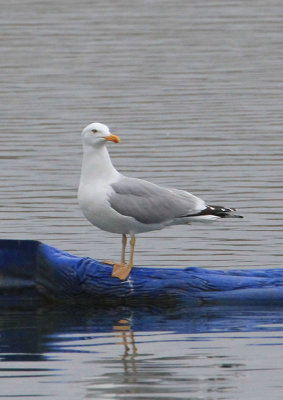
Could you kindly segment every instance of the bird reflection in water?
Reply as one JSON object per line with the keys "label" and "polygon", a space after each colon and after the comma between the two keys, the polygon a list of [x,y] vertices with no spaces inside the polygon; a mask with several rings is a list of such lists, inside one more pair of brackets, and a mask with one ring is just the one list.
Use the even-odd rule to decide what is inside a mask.
{"label": "bird reflection in water", "polygon": [[131,328],[129,320],[125,319],[121,319],[113,326],[113,330],[118,333],[115,336],[122,339],[122,342],[117,342],[116,344],[120,345],[121,343],[124,347],[124,354],[123,359],[128,359],[126,358],[130,356],[130,358],[134,360],[134,358],[137,354],[137,348],[135,342],[134,333]]}
{"label": "bird reflection in water", "polygon": [[115,337],[123,340],[115,343],[115,344],[120,345],[122,344],[124,348],[124,353],[121,360],[123,366],[124,374],[124,384],[132,384],[137,382],[137,368],[136,363],[137,347],[135,343],[134,333],[131,328],[130,321],[126,319],[120,319],[113,327],[113,329],[116,333]]}

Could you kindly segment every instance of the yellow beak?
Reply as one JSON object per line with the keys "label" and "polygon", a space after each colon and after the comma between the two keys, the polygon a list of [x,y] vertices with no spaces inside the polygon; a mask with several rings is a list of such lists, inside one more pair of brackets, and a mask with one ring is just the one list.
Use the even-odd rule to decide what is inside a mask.
{"label": "yellow beak", "polygon": [[120,138],[118,136],[111,134],[109,135],[111,136],[107,136],[103,138],[107,141],[111,141],[116,143],[120,143]]}

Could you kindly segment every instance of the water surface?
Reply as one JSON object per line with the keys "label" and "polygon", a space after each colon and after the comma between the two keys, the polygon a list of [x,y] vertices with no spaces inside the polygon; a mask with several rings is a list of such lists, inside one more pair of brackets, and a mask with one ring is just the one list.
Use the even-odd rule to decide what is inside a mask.
{"label": "water surface", "polygon": [[[282,4],[276,0],[231,1],[139,0],[107,0],[102,2],[85,0],[14,0],[7,2],[1,1],[1,60],[0,154],[1,176],[0,214],[2,238],[39,240],[74,254],[104,259],[118,259],[120,252],[120,237],[93,228],[82,216],[76,197],[82,155],[80,133],[84,126],[93,121],[105,122],[121,139],[121,144],[109,146],[114,165],[126,175],[148,179],[156,183],[188,190],[213,204],[237,207],[246,219],[221,221],[217,224],[172,228],[138,236],[135,263],[141,266],[228,268],[282,267],[282,81]],[[282,310],[255,311],[237,310],[220,313],[198,311],[192,315],[190,310],[168,321],[168,314],[136,314],[136,310],[98,312],[81,310],[69,311],[37,307],[21,310],[18,305],[1,313],[2,344],[1,397],[76,399],[82,398],[235,399],[282,398],[281,344]],[[128,332],[133,331],[138,353],[127,352],[116,327],[121,319],[127,320]]]}
{"label": "water surface", "polygon": [[0,153],[2,170],[1,213],[2,236],[12,238],[30,238],[42,240],[70,252],[102,258],[116,258],[120,252],[120,238],[92,227],[82,216],[77,204],[76,191],[79,179],[81,159],[80,132],[85,125],[96,120],[106,123],[121,139],[121,145],[109,147],[116,168],[127,175],[144,178],[160,184],[190,190],[210,203],[237,207],[245,217],[244,221],[230,220],[209,226],[179,227],[142,235],[138,238],[136,264],[146,266],[155,266],[256,267],[281,266],[282,254],[282,61],[280,41],[282,5],[276,1],[229,2],[225,5],[214,1],[197,2],[177,1],[112,1],[96,2],[16,0],[8,3],[2,2],[1,38],[1,75],[2,97],[1,108]]}
{"label": "water surface", "polygon": [[279,400],[282,396],[282,370],[283,314],[281,309],[250,308],[245,310],[221,308],[151,310],[120,308],[103,310],[95,309],[65,308],[57,307],[31,307],[19,310],[7,309],[1,312],[1,366],[0,371],[1,397],[69,399],[171,399],[264,399],[272,392],[272,399]]}

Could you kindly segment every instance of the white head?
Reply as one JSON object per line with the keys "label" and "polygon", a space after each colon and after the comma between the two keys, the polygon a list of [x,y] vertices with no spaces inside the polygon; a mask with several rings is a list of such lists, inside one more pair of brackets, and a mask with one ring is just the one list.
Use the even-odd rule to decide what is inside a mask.
{"label": "white head", "polygon": [[83,142],[90,145],[95,147],[98,146],[104,145],[109,141],[116,142],[114,143],[119,143],[120,141],[119,137],[110,133],[109,129],[106,125],[96,122],[90,124],[84,128],[82,132]]}

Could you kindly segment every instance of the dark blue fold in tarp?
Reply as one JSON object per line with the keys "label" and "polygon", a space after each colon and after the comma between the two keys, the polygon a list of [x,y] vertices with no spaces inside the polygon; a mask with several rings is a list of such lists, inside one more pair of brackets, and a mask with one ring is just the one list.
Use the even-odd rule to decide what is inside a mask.
{"label": "dark blue fold in tarp", "polygon": [[88,302],[99,305],[111,304],[118,305],[164,305],[181,303],[193,306],[206,304],[233,305],[283,305],[283,269],[263,269],[241,270],[208,270],[200,268],[175,269],[161,268],[134,268],[127,281],[122,282],[118,279],[111,277],[112,267],[93,259],[74,256],[37,241],[25,240],[0,240],[0,297],[9,296],[13,294],[29,293],[30,296],[47,298],[70,302]]}

